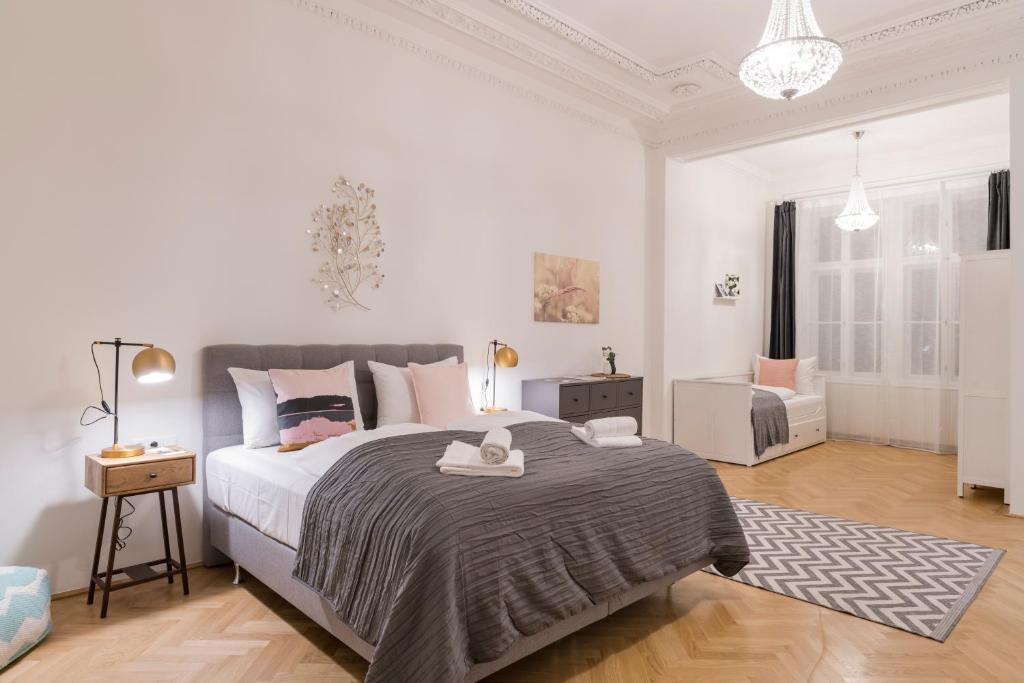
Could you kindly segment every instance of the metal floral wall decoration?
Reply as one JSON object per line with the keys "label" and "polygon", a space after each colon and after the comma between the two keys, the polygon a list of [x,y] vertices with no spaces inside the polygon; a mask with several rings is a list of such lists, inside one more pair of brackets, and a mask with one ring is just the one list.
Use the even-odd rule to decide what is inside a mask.
{"label": "metal floral wall decoration", "polygon": [[306,230],[312,241],[312,251],[326,255],[326,260],[321,264],[318,276],[312,280],[326,296],[325,302],[334,312],[349,307],[371,310],[356,297],[360,289],[367,282],[374,289],[380,288],[384,275],[378,262],[383,253],[385,245],[375,214],[377,205],[372,202],[376,192],[362,183],[355,187],[343,176],[334,183],[333,190],[338,202],[330,205],[321,205],[312,214],[313,227]]}

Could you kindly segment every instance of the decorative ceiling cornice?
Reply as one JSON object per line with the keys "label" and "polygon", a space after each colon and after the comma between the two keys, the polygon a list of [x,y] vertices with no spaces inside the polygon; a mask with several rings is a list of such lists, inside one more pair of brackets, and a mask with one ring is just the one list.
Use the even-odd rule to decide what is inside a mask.
{"label": "decorative ceiling cornice", "polygon": [[930,28],[944,24],[976,14],[982,11],[1009,4],[1015,0],[975,0],[965,4],[878,30],[841,42],[843,49],[853,49],[903,36],[924,29]]}
{"label": "decorative ceiling cornice", "polygon": [[667,108],[657,106],[650,101],[635,96],[609,82],[605,79],[596,77],[559,58],[522,38],[488,24],[439,0],[394,0],[400,3],[490,45],[546,70],[654,120],[663,120],[668,114]]}
{"label": "decorative ceiling cornice", "polygon": [[672,80],[701,69],[716,78],[728,81],[737,79],[737,75],[713,59],[703,58],[688,64],[660,73],[615,49],[525,0],[494,0],[507,8],[529,19],[569,41],[610,62],[648,82],[654,82],[660,80]]}
{"label": "decorative ceiling cornice", "polygon": [[933,81],[940,81],[972,72],[1003,68],[1024,62],[1024,50],[1016,46],[1007,51],[958,64],[945,66],[938,70],[911,75],[881,83],[875,86],[846,92],[830,97],[812,98],[798,106],[772,110],[767,113],[735,120],[723,125],[703,127],[698,130],[645,143],[647,147],[654,149],[664,149],[676,147],[701,139],[713,139],[737,131],[762,130],[773,122],[819,112],[834,111],[839,107],[855,101],[881,97]]}
{"label": "decorative ceiling cornice", "polygon": [[[685,75],[698,71],[703,71],[725,82],[739,82],[735,71],[710,58],[703,58],[663,72],[659,72],[557,17],[526,0],[493,0],[597,56],[649,82],[664,80],[675,80]],[[843,48],[851,50],[905,36],[924,29],[932,28],[974,15],[986,10],[1010,4],[1016,0],[974,0],[961,5],[893,25],[842,41]]]}
{"label": "decorative ceiling cornice", "polygon": [[452,69],[459,73],[526,100],[555,110],[598,129],[635,141],[641,141],[636,132],[628,127],[619,125],[536,92],[529,88],[516,84],[445,54],[393,33],[361,19],[344,13],[313,0],[285,0],[294,7],[303,10],[343,28],[360,33],[392,46],[420,56],[435,64]]}

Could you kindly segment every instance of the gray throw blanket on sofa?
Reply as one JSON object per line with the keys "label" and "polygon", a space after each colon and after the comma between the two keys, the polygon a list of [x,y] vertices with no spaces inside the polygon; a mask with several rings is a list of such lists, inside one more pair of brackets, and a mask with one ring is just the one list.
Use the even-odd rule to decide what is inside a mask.
{"label": "gray throw blanket on sofa", "polygon": [[434,464],[454,438],[478,446],[484,433],[454,431],[421,433],[378,440],[359,447],[333,465],[313,487],[306,501],[294,577],[320,594],[355,633],[376,647],[366,683],[461,681],[472,664],[498,659],[520,639],[640,585],[705,560],[725,575],[733,575],[749,561],[749,551],[734,509],[715,470],[704,460],[675,445],[648,439],[636,448],[598,449],[578,441],[564,422],[537,422],[512,425],[513,447],[526,453],[526,473],[520,479],[442,475]]}
{"label": "gray throw blanket on sofa", "polygon": [[759,389],[753,389],[753,397],[751,414],[756,458],[760,458],[769,447],[780,444],[785,444],[789,442],[789,430],[788,417],[784,402],[777,394]]}

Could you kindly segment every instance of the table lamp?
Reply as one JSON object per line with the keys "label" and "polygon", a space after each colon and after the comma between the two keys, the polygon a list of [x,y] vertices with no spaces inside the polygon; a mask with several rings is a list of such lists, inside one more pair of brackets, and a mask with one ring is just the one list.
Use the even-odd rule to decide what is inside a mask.
{"label": "table lamp", "polygon": [[[133,457],[145,453],[145,448],[142,444],[124,445],[119,443],[119,421],[118,410],[119,388],[119,369],[121,346],[143,348],[134,358],[132,364],[132,373],[140,383],[148,384],[164,382],[172,378],[176,369],[175,360],[169,352],[150,343],[140,343],[124,342],[119,337],[112,341],[93,341],[91,348],[100,386],[101,406],[92,408],[106,414],[101,419],[112,415],[114,423],[113,445],[102,450],[101,457],[106,458]],[[115,361],[114,384],[115,393],[113,411],[103,397],[102,382],[94,348],[98,346],[113,346],[115,350]]]}
{"label": "table lamp", "polygon": [[495,339],[489,343],[489,351],[488,355],[491,361],[489,365],[488,370],[493,378],[492,383],[492,400],[491,405],[483,411],[487,413],[502,412],[506,410],[505,408],[500,408],[495,405],[496,401],[496,380],[498,367],[508,368],[517,367],[519,360],[518,353],[511,347],[506,344]]}

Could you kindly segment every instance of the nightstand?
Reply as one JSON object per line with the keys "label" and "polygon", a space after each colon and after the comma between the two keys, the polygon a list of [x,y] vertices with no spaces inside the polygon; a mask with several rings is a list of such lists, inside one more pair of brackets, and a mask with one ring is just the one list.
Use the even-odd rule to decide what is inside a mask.
{"label": "nightstand", "polygon": [[[184,595],[189,595],[189,590],[178,497],[178,487],[195,483],[195,453],[176,447],[170,447],[169,452],[149,453],[133,457],[103,458],[98,455],[85,455],[85,487],[103,499],[88,592],[87,604],[93,604],[96,588],[99,587],[103,594],[100,618],[106,618],[110,592],[165,577],[172,584],[176,575],[180,575]],[[158,494],[163,535],[164,557],[140,564],[119,568],[113,567],[118,541],[118,528],[124,499],[149,494]],[[109,501],[112,496],[115,500],[114,507],[113,527],[110,533],[106,572],[98,573]],[[171,558],[165,495],[168,490],[171,494],[178,549],[178,560]],[[129,579],[112,585],[112,575],[123,574]],[[163,571],[154,570],[159,565],[166,567]]]}

